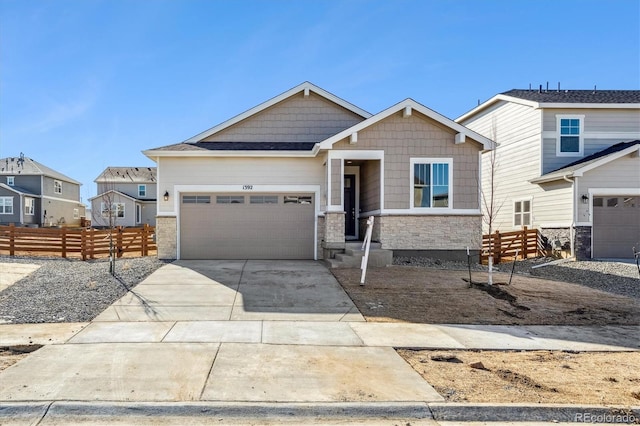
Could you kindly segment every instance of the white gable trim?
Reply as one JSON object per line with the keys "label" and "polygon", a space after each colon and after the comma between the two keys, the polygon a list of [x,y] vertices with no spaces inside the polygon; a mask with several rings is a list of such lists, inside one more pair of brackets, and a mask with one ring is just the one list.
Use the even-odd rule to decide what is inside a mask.
{"label": "white gable trim", "polygon": [[407,108],[420,113],[468,137],[477,141],[482,144],[484,149],[493,149],[495,144],[487,138],[463,126],[409,98],[387,109],[382,111],[351,127],[325,140],[320,143],[320,149],[331,149],[333,145],[343,139],[349,137],[352,133],[357,132],[374,124],[400,111],[405,112]]}
{"label": "white gable trim", "polygon": [[88,201],[92,201],[95,199],[101,198],[105,196],[106,194],[113,193],[120,196],[127,198],[135,202],[142,201],[116,190],[110,190],[90,198],[89,197]]}
{"label": "white gable trim", "polygon": [[498,94],[455,119],[454,121],[458,123],[462,122],[472,117],[478,113],[498,102],[503,101],[515,103],[531,107],[532,108],[538,108],[540,107],[539,103],[531,101],[509,96],[502,94]]}
{"label": "white gable trim", "polygon": [[190,138],[184,141],[186,143],[198,142],[239,122],[264,110],[298,93],[303,92],[307,96],[310,91],[315,93],[328,100],[364,118],[368,118],[372,115],[364,110],[316,86],[309,82],[305,82],[297,86],[232,118]]}
{"label": "white gable trim", "polygon": [[640,154],[640,145],[635,145],[618,152],[607,155],[598,160],[583,167],[577,169],[573,172],[573,176],[577,177],[581,177],[584,173],[599,167],[613,161],[630,154],[636,152]]}

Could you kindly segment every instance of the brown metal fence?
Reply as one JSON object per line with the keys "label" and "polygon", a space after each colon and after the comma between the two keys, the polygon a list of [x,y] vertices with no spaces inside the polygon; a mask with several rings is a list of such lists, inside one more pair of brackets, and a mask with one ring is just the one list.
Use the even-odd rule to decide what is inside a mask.
{"label": "brown metal fence", "polygon": [[121,257],[126,253],[131,253],[135,255],[146,256],[157,249],[154,239],[155,228],[149,225],[133,228],[118,227],[111,230],[55,228],[29,228],[10,225],[8,226],[0,226],[0,253],[12,256],[19,255],[34,255],[70,257],[77,257],[85,260],[108,256],[110,252],[110,238],[112,233],[116,256]]}
{"label": "brown metal fence", "polygon": [[517,231],[502,233],[498,231],[492,234],[487,234],[483,235],[483,249],[481,255],[481,263],[487,263],[490,251],[489,242],[492,241],[493,263],[497,264],[505,260],[513,260],[516,256],[520,259],[525,259],[529,257],[536,257],[545,255],[546,251],[539,230],[535,229],[528,229],[525,227],[522,231]]}

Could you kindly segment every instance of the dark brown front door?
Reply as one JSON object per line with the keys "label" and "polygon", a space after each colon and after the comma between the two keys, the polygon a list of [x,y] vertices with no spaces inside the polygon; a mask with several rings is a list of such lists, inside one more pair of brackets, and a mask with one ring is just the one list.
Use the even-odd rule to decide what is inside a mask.
{"label": "dark brown front door", "polygon": [[344,175],[344,197],[345,219],[345,235],[356,237],[356,213],[355,209],[356,205],[355,200],[356,194],[355,175]]}

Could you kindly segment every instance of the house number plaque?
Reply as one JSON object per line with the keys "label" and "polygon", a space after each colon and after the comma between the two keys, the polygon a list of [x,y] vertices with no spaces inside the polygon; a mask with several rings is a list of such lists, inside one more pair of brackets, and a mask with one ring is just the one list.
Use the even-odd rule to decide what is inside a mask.
{"label": "house number plaque", "polygon": [[242,188],[244,190],[253,190],[253,185],[243,185]]}

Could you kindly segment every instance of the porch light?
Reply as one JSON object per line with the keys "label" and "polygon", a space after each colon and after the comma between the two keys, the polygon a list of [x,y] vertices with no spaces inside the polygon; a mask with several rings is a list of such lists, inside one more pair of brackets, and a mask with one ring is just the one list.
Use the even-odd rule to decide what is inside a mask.
{"label": "porch light", "polygon": [[169,195],[168,191],[165,191],[164,196],[164,201],[168,201],[169,199]]}
{"label": "porch light", "polygon": [[589,196],[585,194],[584,193],[581,197],[583,204],[588,204],[589,198]]}

